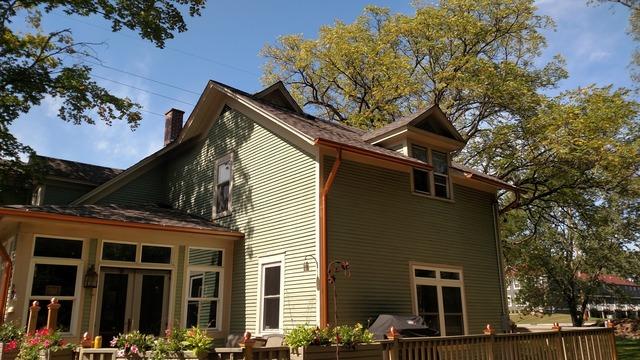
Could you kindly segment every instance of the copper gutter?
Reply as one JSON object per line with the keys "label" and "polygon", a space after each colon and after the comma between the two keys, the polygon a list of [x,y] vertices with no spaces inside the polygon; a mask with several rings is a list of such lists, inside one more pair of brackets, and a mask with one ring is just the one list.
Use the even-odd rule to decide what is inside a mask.
{"label": "copper gutter", "polygon": [[337,149],[342,149],[346,151],[378,159],[392,162],[425,170],[432,170],[433,168],[431,165],[415,159],[398,157],[363,149],[358,147],[337,142],[321,138],[315,140],[315,145],[323,145]]}
{"label": "copper gutter", "polygon": [[327,196],[333,184],[342,160],[342,149],[338,147],[337,149],[337,156],[325,183],[322,185],[320,201],[320,252],[319,256],[320,284],[320,326],[323,328],[328,325],[328,273],[327,275],[328,261],[327,234],[326,206]]}
{"label": "copper gutter", "polygon": [[234,231],[224,231],[196,228],[183,227],[172,225],[151,224],[127,222],[125,221],[104,219],[92,218],[70,215],[58,214],[34,211],[29,211],[14,209],[0,208],[0,215],[14,216],[19,217],[25,217],[48,220],[64,221],[98,225],[105,225],[141,229],[169,231],[188,233],[203,234],[242,238],[244,234]]}
{"label": "copper gutter", "polygon": [[2,258],[3,264],[2,285],[0,299],[0,324],[4,324],[5,312],[9,290],[9,285],[11,278],[13,266],[11,258],[5,248],[1,243],[0,245],[0,258]]}

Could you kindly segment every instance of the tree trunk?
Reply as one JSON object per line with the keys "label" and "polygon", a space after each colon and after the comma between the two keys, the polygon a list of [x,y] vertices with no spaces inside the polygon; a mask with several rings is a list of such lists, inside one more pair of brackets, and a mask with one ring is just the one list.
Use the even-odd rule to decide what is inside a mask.
{"label": "tree trunk", "polygon": [[570,301],[569,304],[569,310],[573,326],[576,327],[582,327],[584,321],[583,314],[577,307],[577,303],[576,305],[575,301]]}

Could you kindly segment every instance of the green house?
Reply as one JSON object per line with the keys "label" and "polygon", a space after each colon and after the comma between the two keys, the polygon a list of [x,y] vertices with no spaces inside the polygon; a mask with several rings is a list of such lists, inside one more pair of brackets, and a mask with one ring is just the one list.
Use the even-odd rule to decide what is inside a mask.
{"label": "green house", "polygon": [[[169,327],[201,326],[219,339],[248,330],[255,334],[281,333],[298,324],[365,323],[380,314],[418,314],[444,335],[479,334],[487,323],[499,328],[507,315],[496,216],[496,192],[518,190],[501,180],[451,162],[451,154],[465,147],[462,138],[437,106],[369,132],[304,114],[280,82],[253,95],[211,80],[183,126],[183,111],[172,109],[166,115],[164,148],[68,201],[0,206],[0,237],[13,271],[5,267],[0,305],[6,319],[26,323],[28,304],[56,297],[61,301],[60,325],[70,338],[86,332],[106,338],[134,329],[161,335]],[[347,261],[350,271],[336,274],[335,288],[328,280],[328,271]]]}

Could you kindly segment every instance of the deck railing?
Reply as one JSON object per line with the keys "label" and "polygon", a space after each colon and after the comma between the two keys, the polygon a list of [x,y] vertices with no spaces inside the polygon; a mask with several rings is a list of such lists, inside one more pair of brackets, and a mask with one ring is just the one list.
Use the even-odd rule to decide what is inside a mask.
{"label": "deck railing", "polygon": [[[224,360],[290,360],[290,352],[288,347],[266,347],[264,348],[255,348],[251,349],[243,348],[216,348],[208,354],[207,359]],[[79,355],[79,360],[114,360],[119,359],[117,356],[117,349],[109,348],[85,348],[80,350]],[[197,359],[186,356],[179,356],[174,360]]]}
{"label": "deck railing", "polygon": [[462,336],[414,338],[402,338],[383,342],[383,359],[388,360],[520,360],[613,360],[617,359],[613,328],[597,328],[595,329],[562,330],[543,332],[508,334],[497,334]]}

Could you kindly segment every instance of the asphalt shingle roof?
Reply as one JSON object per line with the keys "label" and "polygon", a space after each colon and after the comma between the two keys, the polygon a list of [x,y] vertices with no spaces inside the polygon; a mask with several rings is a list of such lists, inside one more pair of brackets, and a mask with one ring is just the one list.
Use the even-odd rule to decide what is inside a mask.
{"label": "asphalt shingle roof", "polygon": [[1,210],[2,208],[22,211],[25,213],[30,213],[37,212],[113,221],[182,228],[236,233],[227,228],[216,225],[207,219],[190,214],[174,209],[161,207],[154,205],[135,205],[131,206],[108,204],[110,205],[43,205],[39,206],[29,205],[11,205],[0,207]]}
{"label": "asphalt shingle roof", "polygon": [[79,181],[87,182],[92,184],[99,185],[108,181],[123,172],[125,170],[106,167],[67,160],[42,156],[36,156],[36,160],[42,162],[47,175],[62,178]]}

